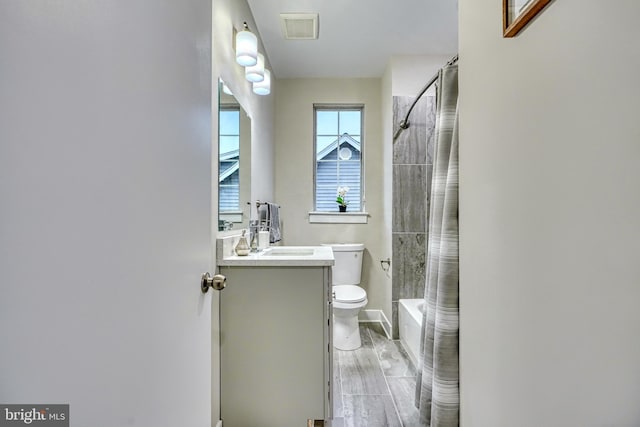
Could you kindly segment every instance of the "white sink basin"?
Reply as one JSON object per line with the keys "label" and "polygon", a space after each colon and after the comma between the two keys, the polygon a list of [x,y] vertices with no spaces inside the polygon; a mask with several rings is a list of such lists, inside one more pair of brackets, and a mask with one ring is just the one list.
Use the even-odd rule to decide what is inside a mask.
{"label": "white sink basin", "polygon": [[314,248],[300,247],[273,247],[271,248],[265,249],[261,255],[264,256],[293,257],[312,256],[316,253]]}
{"label": "white sink basin", "polygon": [[331,266],[335,264],[332,248],[328,246],[275,246],[269,247],[264,250],[250,253],[246,256],[239,256],[233,253],[233,245],[237,237],[229,240],[227,250],[229,254],[218,259],[218,265],[223,266],[241,266],[268,267],[272,266],[283,267],[314,266]]}

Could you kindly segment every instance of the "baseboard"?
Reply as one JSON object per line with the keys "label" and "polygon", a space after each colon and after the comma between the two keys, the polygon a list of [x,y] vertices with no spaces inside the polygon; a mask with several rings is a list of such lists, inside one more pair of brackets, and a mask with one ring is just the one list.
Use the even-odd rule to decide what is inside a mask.
{"label": "baseboard", "polygon": [[392,336],[392,325],[382,310],[380,312],[380,320],[383,328],[386,334],[388,339],[393,339]]}
{"label": "baseboard", "polygon": [[359,322],[363,323],[374,322],[380,322],[388,338],[392,340],[392,329],[391,324],[387,318],[382,310],[372,310],[361,310],[358,317]]}
{"label": "baseboard", "polygon": [[216,427],[222,427],[222,420],[220,420],[216,423]]}
{"label": "baseboard", "polygon": [[361,310],[359,313],[358,320],[363,323],[370,322],[380,322],[380,318],[381,310]]}

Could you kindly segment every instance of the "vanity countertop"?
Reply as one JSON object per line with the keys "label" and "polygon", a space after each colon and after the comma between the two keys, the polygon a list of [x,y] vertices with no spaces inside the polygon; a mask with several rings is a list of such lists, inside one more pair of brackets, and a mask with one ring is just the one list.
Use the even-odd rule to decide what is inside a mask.
{"label": "vanity countertop", "polygon": [[217,262],[217,266],[244,266],[267,267],[310,266],[330,266],[334,265],[334,257],[331,247],[325,246],[273,246],[264,250],[244,256],[240,256],[227,253],[226,256],[219,256]]}

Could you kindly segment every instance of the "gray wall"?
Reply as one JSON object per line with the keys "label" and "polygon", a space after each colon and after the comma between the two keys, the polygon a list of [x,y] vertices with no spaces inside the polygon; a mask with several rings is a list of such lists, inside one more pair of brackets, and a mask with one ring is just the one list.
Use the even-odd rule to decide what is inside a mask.
{"label": "gray wall", "polygon": [[[368,299],[366,310],[383,310],[385,303],[389,301],[391,278],[381,268],[380,261],[391,256],[384,241],[383,177],[380,172],[383,167],[383,148],[381,108],[381,79],[284,79],[278,81],[278,91],[276,95],[276,201],[281,207],[280,213],[283,226],[283,245],[311,245],[336,242],[364,242],[366,250],[363,261],[362,287],[366,290]],[[367,224],[309,224],[309,212],[313,210],[313,168],[315,156],[313,152],[313,103],[331,103],[364,104],[364,169],[366,209],[370,216]]]}
{"label": "gray wall", "polygon": [[613,426],[640,426],[640,188],[640,85],[637,80],[640,73],[640,4],[635,0],[620,0],[611,4],[596,0],[565,0],[552,2],[516,39],[501,38],[501,2],[460,1],[460,324],[462,425],[466,427]]}
{"label": "gray wall", "polygon": [[[392,251],[393,255],[392,284],[392,314],[393,338],[398,339],[398,300],[408,298],[424,298],[425,280],[426,250],[430,186],[431,182],[435,120],[435,96],[423,96],[416,104],[409,119],[411,125],[399,135],[393,146],[393,164],[392,189],[393,195],[392,224]],[[394,131],[405,117],[415,97],[393,96],[393,115]]]}

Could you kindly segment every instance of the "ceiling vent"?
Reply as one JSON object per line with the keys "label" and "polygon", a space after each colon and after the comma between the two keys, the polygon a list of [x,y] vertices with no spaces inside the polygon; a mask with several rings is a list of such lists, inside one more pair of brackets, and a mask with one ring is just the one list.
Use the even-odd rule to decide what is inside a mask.
{"label": "ceiling vent", "polygon": [[310,40],[318,38],[318,13],[280,13],[283,33],[285,39],[294,40]]}

